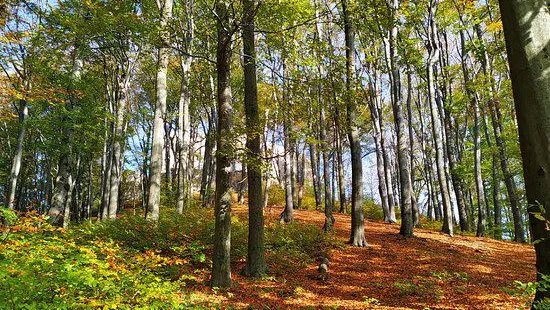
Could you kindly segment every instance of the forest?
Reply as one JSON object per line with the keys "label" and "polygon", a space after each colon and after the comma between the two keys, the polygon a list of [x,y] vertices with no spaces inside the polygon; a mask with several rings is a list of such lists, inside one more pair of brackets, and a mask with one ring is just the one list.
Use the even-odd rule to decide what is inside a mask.
{"label": "forest", "polygon": [[550,309],[550,182],[550,3],[539,0],[0,0],[0,309]]}

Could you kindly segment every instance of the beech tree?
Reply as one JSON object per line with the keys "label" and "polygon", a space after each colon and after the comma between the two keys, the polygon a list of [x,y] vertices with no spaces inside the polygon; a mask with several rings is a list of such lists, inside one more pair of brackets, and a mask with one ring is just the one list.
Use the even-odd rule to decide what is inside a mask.
{"label": "beech tree", "polygon": [[230,175],[234,149],[234,142],[231,136],[233,112],[232,99],[230,80],[231,74],[231,62],[233,29],[231,25],[231,5],[228,1],[217,0],[215,10],[218,19],[217,26],[216,67],[217,75],[217,101],[218,121],[216,139],[218,147],[216,151],[216,176],[215,213],[214,251],[213,256],[211,286],[216,287],[227,287],[231,285],[230,255],[231,237],[231,200]]}
{"label": "beech tree", "polygon": [[245,76],[244,94],[247,134],[246,153],[248,187],[249,225],[248,242],[247,273],[253,277],[259,277],[266,273],[266,268],[264,256],[264,221],[263,212],[261,158],[261,137],[262,127],[260,122],[257,95],[256,56],[254,37],[255,22],[254,21],[257,9],[257,5],[254,0],[243,0],[243,28],[242,32]]}
{"label": "beech tree", "polygon": [[[550,29],[550,14],[544,1],[531,0],[533,1],[499,1],[501,11],[507,50],[519,131],[519,138],[523,160],[523,167],[530,225],[535,246],[537,262],[537,280],[541,281],[550,275],[550,243],[548,236],[547,223],[550,217],[546,209],[550,204],[550,185],[548,175],[550,168],[550,162],[548,148],[550,141],[546,131],[541,129],[549,127],[550,113],[550,64],[549,51],[550,33],[546,30]],[[535,298],[536,303],[546,298],[550,298],[550,292],[539,286]]]}

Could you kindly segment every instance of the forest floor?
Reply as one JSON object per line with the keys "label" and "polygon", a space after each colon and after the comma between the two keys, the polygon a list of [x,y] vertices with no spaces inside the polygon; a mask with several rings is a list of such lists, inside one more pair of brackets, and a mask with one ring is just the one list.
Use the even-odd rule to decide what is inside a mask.
{"label": "forest floor", "polygon": [[[449,237],[437,231],[425,229],[415,229],[415,238],[405,239],[398,235],[399,226],[366,220],[366,237],[369,247],[357,248],[346,245],[330,251],[329,279],[323,283],[317,279],[317,265],[311,265],[295,274],[272,266],[271,277],[261,280],[253,280],[240,276],[238,272],[245,264],[233,266],[234,287],[222,293],[223,303],[229,307],[275,309],[318,308],[343,309],[523,309],[530,298],[517,289],[519,280],[523,283],[535,281],[535,254],[531,245],[466,236]],[[348,241],[350,215],[335,214],[335,233],[342,242]],[[307,222],[322,226],[324,222],[324,214],[316,211],[294,210],[295,220]],[[266,211],[266,216],[270,218],[278,217],[282,209],[270,206]],[[234,212],[239,218],[246,219],[246,206],[237,206]]]}

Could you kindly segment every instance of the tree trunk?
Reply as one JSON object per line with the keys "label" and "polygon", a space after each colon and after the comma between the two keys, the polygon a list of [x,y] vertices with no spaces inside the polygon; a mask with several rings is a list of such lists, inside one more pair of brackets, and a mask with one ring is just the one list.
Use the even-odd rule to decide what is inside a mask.
{"label": "tree trunk", "polygon": [[13,158],[12,165],[10,173],[9,192],[7,202],[8,208],[12,210],[15,209],[15,200],[17,185],[18,180],[21,169],[22,158],[24,138],[25,138],[27,122],[28,112],[27,100],[20,100],[19,105],[19,118],[20,128],[16,147],[16,151]]}
{"label": "tree trunk", "polygon": [[360,136],[359,129],[357,123],[357,109],[354,97],[355,54],[354,37],[354,30],[348,6],[348,0],[342,0],[346,53],[346,110],[347,114],[346,121],[347,121],[346,128],[351,150],[352,180],[351,213],[352,218],[350,236],[350,244],[353,246],[362,247],[366,246],[363,210],[363,184],[362,180],[363,176]]}
{"label": "tree trunk", "polygon": [[[446,134],[446,151],[450,173],[451,183],[454,190],[458,210],[460,229],[464,232],[470,229],[467,217],[467,213],[463,190],[463,180],[459,173],[456,171],[457,159],[457,149],[454,143],[456,133],[453,130],[452,124],[453,120],[451,115],[450,106],[452,105],[452,101],[443,106],[444,126]],[[448,74],[446,70],[442,70],[444,75],[443,82],[447,89],[448,89],[447,100],[453,100],[452,91],[452,79],[448,77]],[[444,66],[449,66],[448,53],[448,45],[446,44],[445,45],[446,54]],[[467,65],[465,59],[463,59],[462,64],[463,66]],[[447,44],[447,34],[444,33],[445,42]],[[463,58],[466,51],[463,48],[462,53]],[[461,40],[463,35],[461,31]]]}
{"label": "tree trunk", "polygon": [[257,96],[256,55],[254,37],[254,33],[255,4],[256,0],[243,0],[243,21],[244,23],[242,33],[243,45],[245,82],[244,87],[244,102],[246,118],[246,132],[247,136],[246,145],[246,158],[248,169],[247,175],[248,179],[248,197],[249,219],[248,245],[247,260],[247,274],[256,278],[261,277],[266,271],[266,266],[264,256],[264,223],[262,193],[262,179],[261,168],[262,164],[261,151],[261,138],[262,128],[259,117],[259,110]]}
{"label": "tree trunk", "polygon": [[464,30],[460,32],[461,44],[461,53],[462,51],[461,59],[463,76],[466,92],[469,98],[474,114],[474,173],[478,207],[478,219],[476,235],[480,237],[485,235],[487,214],[485,208],[486,203],[484,185],[482,177],[481,164],[481,146],[480,123],[480,115],[478,95],[470,88],[471,82],[468,67],[468,58],[464,34]]}
{"label": "tree trunk", "polygon": [[[185,207],[188,206],[191,198],[187,196],[190,180],[188,177],[188,171],[193,167],[189,165],[190,131],[190,115],[189,111],[191,95],[191,91],[189,85],[191,62],[191,58],[182,55],[181,63],[182,75],[180,97],[178,107],[178,133],[179,155],[178,186],[177,209],[178,213],[182,214]],[[207,150],[205,145],[205,155]]]}
{"label": "tree trunk", "polygon": [[240,204],[244,204],[245,195],[245,191],[247,186],[247,163],[242,161],[241,166],[241,179],[239,182],[238,199],[238,203]]}
{"label": "tree trunk", "polygon": [[439,48],[436,40],[437,32],[435,17],[435,8],[436,2],[430,0],[429,11],[429,31],[428,50],[429,52],[427,68],[428,92],[430,105],[432,124],[432,132],[434,139],[436,158],[437,174],[442,198],[443,210],[443,222],[442,231],[452,236],[453,235],[452,208],[451,200],[445,170],[443,136],[441,120],[439,113],[439,108],[436,99],[436,95],[434,79],[434,67],[439,55]]}
{"label": "tree trunk", "polygon": [[384,159],[384,155],[382,143],[382,133],[380,125],[381,124],[379,110],[378,108],[380,104],[380,93],[378,85],[379,72],[374,64],[375,69],[371,73],[372,79],[369,80],[370,95],[368,100],[373,126],[375,146],[378,182],[378,187],[382,208],[384,215],[384,221],[388,223],[395,223],[395,219],[391,218],[389,203],[388,190],[386,182]]}
{"label": "tree trunk", "polygon": [[305,177],[305,153],[306,145],[308,145],[304,143],[304,148],[303,148],[301,153],[298,154],[297,159],[298,163],[297,172],[298,191],[297,196],[297,209],[301,209],[302,207],[303,197],[304,193]]}
{"label": "tree trunk", "polygon": [[315,203],[316,203],[315,208],[316,210],[322,206],[322,200],[320,186],[319,165],[318,161],[317,152],[317,147],[315,142],[309,142],[309,149],[311,168],[313,188],[314,189]]}
{"label": "tree trunk", "polygon": [[402,100],[402,93],[400,73],[397,62],[397,48],[398,27],[396,22],[398,18],[397,13],[399,6],[399,0],[391,0],[389,8],[394,25],[389,32],[388,60],[390,73],[392,106],[396,132],[397,136],[397,156],[399,176],[399,180],[401,221],[400,234],[406,237],[413,237],[414,223],[412,205],[412,189],[410,169],[409,142]]}
{"label": "tree trunk", "polygon": [[412,107],[412,74],[410,70],[407,73],[407,106],[408,131],[409,147],[409,155],[410,177],[410,189],[413,226],[419,225],[419,211],[417,201],[414,190],[415,173],[414,164],[415,152],[413,120]]}
{"label": "tree trunk", "polygon": [[[525,233],[523,228],[520,208],[520,204],[516,185],[513,174],[511,172],[508,165],[508,158],[506,148],[502,136],[502,117],[500,107],[499,99],[495,97],[495,92],[493,83],[491,83],[489,108],[495,139],[499,154],[500,160],[500,164],[507,191],[508,197],[512,211],[514,226],[514,240],[517,242],[525,242]],[[483,71],[486,76],[490,76],[492,73],[489,63],[489,59],[487,51],[484,46],[482,46],[483,58],[481,62]],[[476,24],[475,29],[479,40],[483,40],[480,27]],[[497,215],[495,209],[495,221],[501,221],[500,215]]]}
{"label": "tree trunk", "polygon": [[218,122],[217,131],[216,174],[215,211],[214,251],[213,255],[211,287],[231,287],[230,253],[231,237],[231,188],[230,184],[231,178],[232,155],[234,151],[234,144],[231,137],[233,112],[230,80],[232,35],[230,31],[229,4],[223,0],[218,0],[215,7],[217,16],[217,46],[216,67],[218,76],[217,83]]}
{"label": "tree trunk", "polygon": [[344,180],[343,169],[343,158],[342,151],[343,147],[342,142],[342,132],[340,122],[340,112],[338,106],[335,109],[335,128],[336,134],[335,132],[336,140],[336,156],[337,178],[338,188],[340,208],[339,213],[346,213],[346,203],[347,205],[346,197]]}
{"label": "tree trunk", "polygon": [[329,157],[327,147],[328,149],[328,143],[326,135],[326,129],[327,123],[325,110],[322,105],[320,108],[320,140],[323,142],[321,151],[323,160],[323,169],[324,191],[324,198],[325,206],[324,210],[325,216],[325,222],[323,227],[326,232],[332,229],[335,220],[333,216],[332,194],[331,189],[330,174]]}
{"label": "tree trunk", "polygon": [[[61,122],[64,126],[62,128],[62,142],[59,163],[59,167],[56,179],[56,186],[53,193],[52,204],[48,214],[50,217],[49,222],[53,225],[67,228],[70,221],[70,209],[72,201],[72,193],[74,186],[73,178],[71,169],[71,165],[73,136],[73,125],[70,119],[65,114],[61,118]],[[78,47],[75,46],[72,57],[71,83],[75,83],[80,79],[83,63],[78,57]],[[73,93],[72,84],[69,87],[69,102],[66,107],[67,110],[71,111],[75,103],[75,97]]]}
{"label": "tree trunk", "polygon": [[120,180],[122,175],[122,171],[123,167],[122,164],[124,137],[125,139],[124,128],[124,115],[127,103],[127,95],[129,87],[129,77],[127,77],[127,72],[124,72],[126,68],[123,68],[123,72],[119,77],[117,95],[117,104],[116,117],[112,145],[113,143],[111,158],[111,170],[109,184],[109,195],[108,218],[112,219],[116,218],[118,206]]}
{"label": "tree trunk", "polygon": [[[550,68],[550,45],[550,14],[545,1],[535,0],[515,0],[509,1],[499,0],[511,74],[512,85],[518,122],[520,146],[523,160],[523,167],[526,193],[532,237],[536,242],[535,247],[537,262],[537,278],[540,282],[543,276],[550,277],[550,234],[547,228],[550,215],[546,210],[550,204],[550,137],[545,129],[550,128],[550,76],[548,72]],[[546,298],[550,298],[550,291],[539,285],[534,301],[540,301]]]}
{"label": "tree trunk", "polygon": [[[492,122],[496,145],[497,145],[500,165],[503,175],[504,182],[506,187],[508,199],[511,207],[514,224],[514,241],[519,242],[525,242],[525,233],[521,222],[522,222],[518,193],[513,174],[512,174],[508,165],[508,156],[502,135],[502,117],[498,100],[493,100],[493,103],[490,108]],[[503,220],[497,215],[495,209],[495,222]]]}
{"label": "tree trunk", "polygon": [[209,116],[209,126],[206,135],[205,139],[204,154],[203,165],[202,169],[201,178],[200,197],[202,201],[203,207],[209,203],[210,199],[210,186],[212,170],[214,169],[213,157],[212,154],[215,148],[216,138],[215,134],[216,130],[216,120],[214,120],[214,115]]}
{"label": "tree trunk", "polygon": [[58,171],[56,179],[56,185],[53,191],[52,204],[48,214],[50,223],[55,226],[63,227],[67,227],[68,225],[70,213],[69,207],[67,202],[68,200],[71,187],[69,182],[72,182],[72,178],[70,170],[70,163],[68,154],[64,154],[60,159]]}
{"label": "tree trunk", "polygon": [[289,122],[288,115],[285,115],[284,125],[284,175],[285,197],[285,207],[281,214],[280,221],[282,223],[288,223],[293,221],[293,205],[292,176],[291,178],[292,171],[292,167],[290,145],[290,141]]}
{"label": "tree trunk", "polygon": [[172,16],[172,12],[173,0],[165,0],[157,3],[161,5],[157,9],[161,12],[160,21],[160,35],[161,45],[158,49],[158,57],[156,77],[156,98],[153,125],[153,136],[151,153],[149,193],[147,212],[146,218],[153,221],[157,221],[159,216],[160,198],[162,175],[162,153],[164,146],[163,132],[164,130],[163,117],[166,113],[167,87],[167,78],[168,64],[170,53],[170,48],[168,23]]}
{"label": "tree trunk", "polygon": [[477,227],[476,236],[480,237],[485,235],[486,217],[487,217],[485,209],[485,194],[484,185],[482,177],[481,164],[481,144],[479,115],[480,113],[478,104],[476,99],[472,100],[473,104],[474,118],[474,169],[476,190],[477,194],[478,212],[478,220]]}

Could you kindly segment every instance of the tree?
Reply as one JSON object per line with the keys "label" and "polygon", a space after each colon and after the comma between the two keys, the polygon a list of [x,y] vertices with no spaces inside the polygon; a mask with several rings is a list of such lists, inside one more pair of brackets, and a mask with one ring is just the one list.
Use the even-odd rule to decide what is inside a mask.
{"label": "tree", "polygon": [[367,246],[364,230],[363,201],[363,175],[361,149],[361,144],[359,138],[359,130],[357,126],[357,116],[356,105],[353,99],[355,69],[354,71],[355,61],[354,30],[349,9],[349,4],[347,0],[342,0],[342,7],[343,11],[346,53],[346,110],[347,114],[346,121],[347,121],[346,128],[351,151],[352,171],[352,178],[351,213],[352,219],[350,235],[350,244],[359,247]]}
{"label": "tree", "polygon": [[185,18],[181,23],[183,41],[179,48],[184,51],[180,52],[181,84],[180,96],[178,104],[178,147],[179,151],[178,158],[179,163],[178,176],[177,207],[178,213],[183,213],[184,206],[188,205],[191,199],[190,195],[191,189],[189,170],[192,166],[189,161],[190,135],[191,126],[190,121],[190,110],[191,92],[190,85],[192,58],[189,56],[192,50],[194,35],[194,24],[193,11],[194,1],[187,1],[183,9],[185,14],[182,19]]}
{"label": "tree", "polygon": [[158,10],[161,12],[160,25],[160,41],[157,54],[158,56],[156,83],[156,100],[153,124],[153,131],[149,188],[149,195],[147,213],[147,218],[154,221],[158,220],[159,215],[161,182],[162,170],[162,152],[165,145],[163,132],[164,128],[163,118],[166,113],[167,87],[167,78],[168,64],[170,53],[169,30],[167,27],[172,15],[173,0],[164,0],[163,2],[157,1]]}
{"label": "tree", "polygon": [[[544,277],[550,276],[550,233],[547,228],[550,214],[547,210],[550,205],[550,137],[547,130],[550,126],[550,56],[550,13],[545,1],[535,0],[509,1],[499,0],[500,5],[514,98],[518,123],[520,147],[523,160],[523,166],[525,185],[532,239],[536,242],[535,247],[537,262],[537,280],[542,281]],[[536,303],[546,298],[550,298],[550,292],[539,285],[535,298]]]}
{"label": "tree", "polygon": [[432,132],[434,139],[436,158],[437,175],[441,192],[443,208],[443,224],[442,231],[453,236],[452,211],[452,204],[446,176],[446,169],[444,159],[444,148],[443,135],[440,114],[436,99],[436,89],[434,77],[434,67],[439,57],[440,50],[437,41],[437,27],[435,17],[437,1],[433,0],[429,0],[428,11],[428,22],[429,26],[428,35],[428,51],[429,53],[427,67],[428,94],[430,106],[432,125]]}
{"label": "tree", "polygon": [[256,8],[255,0],[243,0],[243,28],[242,32],[244,59],[245,88],[244,93],[245,106],[247,139],[246,144],[246,154],[248,185],[249,226],[248,241],[247,272],[251,277],[260,277],[265,273],[266,269],[264,254],[264,221],[263,212],[261,160],[261,142],[262,126],[260,122],[257,95],[256,60],[256,55],[254,37],[255,22],[254,24]]}
{"label": "tree", "polygon": [[232,30],[230,20],[230,3],[225,0],[217,0],[215,7],[217,18],[217,46],[216,50],[217,92],[218,125],[216,138],[218,147],[216,153],[216,171],[215,216],[214,247],[211,284],[212,287],[229,287],[231,283],[230,257],[231,235],[231,190],[230,186],[231,166],[234,149],[234,144],[231,137],[232,121],[234,110],[231,102],[232,98],[230,80],[231,60]]}

